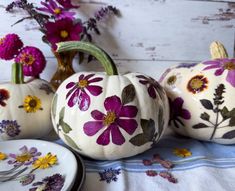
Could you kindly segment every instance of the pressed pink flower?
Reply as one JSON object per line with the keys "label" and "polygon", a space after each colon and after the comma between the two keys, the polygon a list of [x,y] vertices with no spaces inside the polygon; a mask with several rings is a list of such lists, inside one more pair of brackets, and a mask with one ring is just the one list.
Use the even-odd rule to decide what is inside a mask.
{"label": "pressed pink flower", "polygon": [[116,96],[113,96],[106,98],[104,102],[104,107],[106,111],[106,114],[103,113],[97,110],[93,110],[91,113],[92,118],[96,121],[90,121],[85,123],[83,127],[85,135],[92,136],[99,132],[102,128],[104,130],[103,131],[99,136],[96,142],[100,145],[108,145],[110,142],[110,137],[112,138],[112,142],[117,145],[122,145],[125,141],[125,139],[120,130],[120,128],[130,135],[132,135],[135,131],[138,125],[137,121],[134,118],[136,117],[138,110],[136,106],[130,105],[123,105],[120,98]]}
{"label": "pressed pink flower", "polygon": [[71,0],[55,0],[66,9],[77,8],[81,7],[79,6],[72,5]]}
{"label": "pressed pink flower", "polygon": [[56,19],[69,18],[74,19],[75,12],[72,12],[66,11],[66,9],[57,5],[57,3],[53,0],[48,0],[50,1],[46,2],[41,1],[41,4],[45,7],[37,8],[37,9],[44,12],[52,14]]}
{"label": "pressed pink flower", "polygon": [[154,170],[147,170],[146,173],[147,176],[154,177],[158,175],[158,173]]}
{"label": "pressed pink flower", "polygon": [[46,23],[45,27],[47,32],[46,31],[46,36],[47,40],[51,43],[53,49],[56,49],[56,43],[60,42],[69,41],[79,41],[80,39],[80,34],[82,33],[83,29],[82,25],[83,24],[79,23],[74,24],[72,19],[66,18],[64,19],[62,19],[55,22],[50,22]]}
{"label": "pressed pink flower", "polygon": [[46,65],[46,60],[43,54],[38,48],[29,46],[25,46],[20,52],[19,55],[15,58],[15,62],[23,64],[23,72],[25,76],[37,76],[42,72]]}
{"label": "pressed pink flower", "polygon": [[203,64],[208,65],[202,70],[206,70],[215,69],[214,75],[216,76],[220,76],[221,75],[226,71],[227,71],[226,81],[230,83],[234,88],[235,86],[235,59],[232,59],[224,58],[222,59],[215,59],[217,60],[203,62]]}
{"label": "pressed pink flower", "polygon": [[6,36],[0,39],[0,58],[6,60],[10,60],[14,58],[19,52],[19,51],[23,46],[23,42],[21,40],[18,35],[14,34],[7,34]]}
{"label": "pressed pink flower", "polygon": [[151,160],[145,159],[144,158],[143,163],[145,166],[151,166],[153,164]]}
{"label": "pressed pink flower", "polygon": [[83,74],[82,73],[79,77],[77,82],[70,82],[66,85],[66,89],[70,89],[68,93],[66,95],[66,99],[69,98],[68,102],[68,106],[71,107],[72,107],[77,104],[79,108],[81,111],[85,111],[89,109],[90,103],[90,97],[88,93],[88,91],[91,95],[96,96],[100,95],[103,91],[103,88],[94,84],[94,83],[99,82],[103,80],[103,78],[99,77],[95,77],[94,78],[95,74],[90,74],[86,76]]}

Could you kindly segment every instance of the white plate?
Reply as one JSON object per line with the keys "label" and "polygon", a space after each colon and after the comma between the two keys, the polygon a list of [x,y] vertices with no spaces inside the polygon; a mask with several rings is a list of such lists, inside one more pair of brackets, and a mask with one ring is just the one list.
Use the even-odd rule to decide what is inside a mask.
{"label": "white plate", "polygon": [[[75,157],[71,151],[66,148],[54,143],[49,142],[40,140],[13,140],[11,141],[0,142],[0,152],[7,154],[13,153],[14,154],[22,154],[19,150],[22,146],[27,146],[27,148],[36,147],[38,151],[42,153],[41,156],[45,156],[49,152],[54,155],[56,155],[58,160],[57,165],[53,165],[52,167],[45,169],[38,169],[33,172],[35,174],[35,178],[34,182],[42,181],[42,179],[48,176],[52,176],[54,174],[59,173],[65,177],[64,187],[63,185],[62,191],[69,191],[72,187],[74,183],[78,169],[77,165],[77,161]],[[27,191],[33,187],[31,182],[31,184],[26,186],[22,186],[19,181],[7,181],[9,182],[0,183],[0,191],[14,190]],[[6,160],[0,161],[0,171],[11,169],[14,166],[8,164],[7,161],[12,158],[8,157]],[[29,172],[32,168],[32,165],[27,171],[22,174],[24,174]]]}

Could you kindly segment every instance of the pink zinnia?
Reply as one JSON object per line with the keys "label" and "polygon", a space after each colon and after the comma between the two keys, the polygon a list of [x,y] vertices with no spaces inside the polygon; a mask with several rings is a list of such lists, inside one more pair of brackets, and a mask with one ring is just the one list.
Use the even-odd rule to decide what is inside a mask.
{"label": "pink zinnia", "polygon": [[19,55],[15,58],[15,62],[23,64],[23,72],[25,76],[37,76],[42,72],[45,67],[46,63],[46,60],[43,54],[38,48],[29,46],[25,46],[20,52]]}
{"label": "pink zinnia", "polygon": [[64,19],[62,19],[55,22],[50,22],[46,23],[45,27],[47,32],[46,31],[46,36],[47,40],[51,43],[53,49],[56,49],[56,43],[60,42],[69,41],[76,41],[80,40],[80,33],[82,33],[83,29],[82,25],[83,24],[79,23],[74,24],[72,19],[66,18]]}
{"label": "pink zinnia", "polygon": [[19,51],[23,46],[23,42],[21,40],[18,35],[14,34],[7,34],[6,36],[0,39],[0,58],[6,60],[10,60],[14,58],[19,52]]}
{"label": "pink zinnia", "polygon": [[38,10],[51,14],[57,19],[68,18],[74,19],[75,12],[70,12],[65,9],[65,8],[58,6],[56,2],[54,0],[50,0],[47,2],[41,2],[41,4],[45,7],[38,8]]}

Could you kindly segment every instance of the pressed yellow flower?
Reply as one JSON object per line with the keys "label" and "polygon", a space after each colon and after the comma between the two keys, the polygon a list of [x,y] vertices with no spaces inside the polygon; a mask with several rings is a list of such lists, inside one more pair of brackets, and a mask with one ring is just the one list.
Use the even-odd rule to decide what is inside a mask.
{"label": "pressed yellow flower", "polygon": [[191,156],[192,154],[188,149],[182,148],[175,148],[173,151],[174,154],[180,157],[184,157],[183,158]]}
{"label": "pressed yellow flower", "polygon": [[55,155],[50,154],[52,153],[48,153],[46,156],[38,158],[33,164],[33,166],[36,170],[36,168],[42,169],[44,169],[48,168],[57,163],[57,156]]}
{"label": "pressed yellow flower", "polygon": [[33,96],[29,95],[25,97],[23,106],[19,106],[19,108],[24,108],[24,110],[28,113],[34,113],[39,110],[42,110],[41,105],[41,100],[35,96]]}
{"label": "pressed yellow flower", "polygon": [[5,160],[7,157],[7,155],[1,152],[0,153],[0,161],[3,160]]}

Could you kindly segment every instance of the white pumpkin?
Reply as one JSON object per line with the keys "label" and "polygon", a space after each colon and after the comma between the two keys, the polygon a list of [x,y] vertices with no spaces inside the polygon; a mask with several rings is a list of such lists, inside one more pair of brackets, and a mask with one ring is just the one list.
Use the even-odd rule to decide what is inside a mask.
{"label": "white pumpkin", "polygon": [[18,139],[25,138],[41,138],[45,136],[53,129],[50,117],[50,108],[52,99],[54,94],[52,90],[50,85],[46,81],[39,79],[35,79],[28,82],[20,84],[16,84],[11,82],[7,83],[1,83],[0,86],[0,140]]}
{"label": "white pumpkin", "polygon": [[135,73],[130,73],[122,76],[117,74],[116,68],[109,56],[100,49],[88,43],[82,42],[67,42],[59,45],[59,51],[72,50],[87,51],[98,59],[104,67],[108,74],[92,72],[83,72],[77,73],[68,78],[60,85],[55,94],[52,105],[52,119],[54,127],[61,139],[67,144],[78,152],[95,159],[105,159],[112,160],[132,156],[145,151],[153,146],[159,140],[168,124],[169,113],[169,109],[167,97],[161,86],[154,80],[148,76]]}
{"label": "white pumpkin", "polygon": [[197,64],[181,64],[167,70],[160,80],[167,93],[170,100],[171,109],[170,124],[177,133],[197,139],[225,144],[235,144],[235,104],[234,100],[235,94],[235,59],[228,59],[226,51],[221,43],[215,42],[211,46],[211,51],[213,60],[208,61]]}

